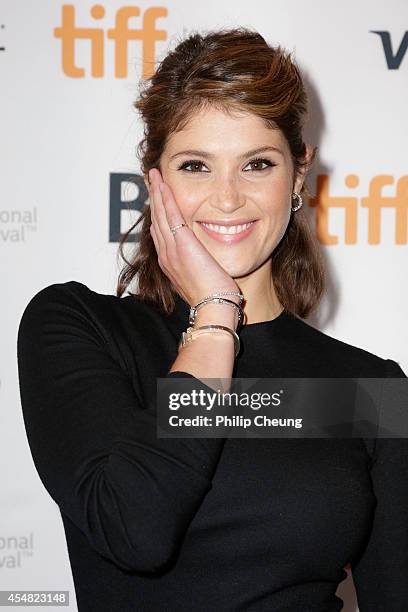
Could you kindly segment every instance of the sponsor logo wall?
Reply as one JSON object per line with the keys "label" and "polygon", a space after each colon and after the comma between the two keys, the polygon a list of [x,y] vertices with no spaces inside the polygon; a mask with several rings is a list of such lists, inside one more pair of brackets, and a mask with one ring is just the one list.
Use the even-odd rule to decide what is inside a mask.
{"label": "sponsor logo wall", "polygon": [[[75,594],[59,511],[39,480],[27,445],[19,398],[16,355],[17,327],[25,305],[36,292],[50,283],[77,279],[99,292],[114,293],[119,269],[117,251],[119,238],[138,217],[146,204],[147,193],[136,159],[136,146],[142,136],[142,126],[132,108],[139,80],[152,74],[155,65],[181,35],[197,29],[245,25],[258,29],[271,44],[279,43],[292,50],[304,76],[311,106],[304,139],[320,148],[308,184],[313,196],[305,204],[310,223],[320,242],[329,275],[328,290],[318,313],[308,321],[326,333],[398,362],[408,372],[407,289],[408,237],[408,157],[407,153],[408,5],[404,0],[390,2],[328,3],[321,0],[306,4],[298,0],[278,0],[274,2],[170,3],[75,2],[71,4],[50,0],[38,3],[3,0],[0,7],[0,175],[0,262],[2,277],[0,372],[0,462],[2,478],[0,524],[0,589],[69,590],[71,610],[75,610]],[[356,611],[351,574],[338,588],[349,612]],[[139,237],[134,232],[128,248],[133,248]]]}

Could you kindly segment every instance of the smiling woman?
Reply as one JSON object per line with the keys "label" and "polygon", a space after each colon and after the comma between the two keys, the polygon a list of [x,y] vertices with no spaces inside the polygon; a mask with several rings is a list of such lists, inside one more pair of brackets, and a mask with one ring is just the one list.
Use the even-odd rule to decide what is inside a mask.
{"label": "smiling woman", "polygon": [[[269,46],[260,34],[244,27],[223,31],[192,35],[167,54],[151,77],[142,82],[140,94],[134,104],[145,125],[145,135],[137,150],[146,184],[149,169],[160,169],[162,180],[170,187],[186,224],[224,269],[239,282],[246,299],[247,322],[271,317],[282,306],[304,318],[317,307],[324,290],[325,269],[317,242],[308,225],[305,213],[301,208],[303,197],[310,195],[305,180],[318,148],[303,143],[302,129],[307,109],[307,98],[300,73],[289,53],[279,46]],[[160,267],[150,230],[151,221],[150,206],[146,206],[141,216],[122,238],[119,250],[125,263],[118,280],[117,295],[121,296],[137,275],[139,297],[169,315],[173,310],[177,294],[176,287]],[[129,262],[124,254],[124,245],[137,225],[141,225],[140,242]],[[250,299],[256,290],[255,284],[264,286],[265,302]],[[237,226],[253,221],[254,225],[246,229]]]}
{"label": "smiling woman", "polygon": [[[208,104],[195,112],[183,129],[169,135],[160,159],[159,167],[164,181],[170,186],[184,221],[218,262],[234,279],[238,279],[246,300],[245,314],[248,322],[267,316],[286,303],[279,300],[272,277],[276,274],[275,266],[272,276],[272,261],[275,261],[276,249],[287,229],[291,214],[291,195],[302,190],[304,172],[300,171],[294,177],[294,166],[289,146],[281,131],[266,126],[260,118],[252,113],[229,109],[228,113]],[[270,297],[269,303],[253,299],[260,284],[265,290],[265,295]],[[206,151],[194,149],[191,145],[207,143]],[[310,149],[306,146],[306,156],[311,156]],[[197,159],[188,159],[195,154]]]}
{"label": "smiling woman", "polygon": [[[159,437],[157,427],[157,381],[162,377],[171,390],[214,397],[214,389],[228,391],[234,378],[259,380],[305,378],[405,377],[397,363],[331,337],[301,319],[317,306],[325,284],[318,246],[301,206],[307,191],[305,180],[316,150],[302,141],[302,120],[306,111],[306,96],[298,69],[286,51],[269,46],[259,33],[243,28],[191,35],[165,57],[135,103],[145,122],[145,136],[140,145],[141,162],[150,200],[141,217],[141,242],[120,274],[116,295],[99,294],[78,281],[55,283],[36,293],[23,312],[18,335],[18,361],[21,399],[28,440],[39,476],[62,513],[79,612],[335,612],[344,607],[335,592],[351,564],[360,612],[404,612],[408,599],[408,439],[325,438],[323,422],[305,423],[306,429],[323,430],[322,439],[276,437],[218,436],[210,429],[208,437],[180,436]],[[313,405],[316,395],[300,393],[294,399],[296,410]],[[275,421],[259,420],[258,429],[276,430]],[[139,281],[138,293],[123,294],[134,279]],[[325,402],[324,416],[332,415],[334,403]],[[231,419],[236,431],[241,419]]]}

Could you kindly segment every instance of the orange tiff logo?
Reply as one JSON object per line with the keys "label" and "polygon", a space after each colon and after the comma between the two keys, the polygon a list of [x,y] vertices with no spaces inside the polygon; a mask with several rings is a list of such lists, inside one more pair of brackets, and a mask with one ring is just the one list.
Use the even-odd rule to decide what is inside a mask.
{"label": "orange tiff logo", "polygon": [[[383,209],[395,209],[395,244],[406,245],[408,241],[407,230],[408,200],[408,176],[402,176],[397,180],[394,195],[385,197],[382,193],[382,188],[387,185],[394,185],[394,177],[390,175],[378,175],[371,179],[367,196],[360,199],[360,206],[368,210],[368,228],[367,232],[368,244],[379,244],[381,239],[381,213]],[[316,181],[316,198],[309,198],[309,205],[316,208],[316,234],[319,241],[326,245],[338,245],[338,236],[329,235],[329,210],[335,208],[344,210],[345,221],[344,226],[344,244],[357,244],[357,238],[359,198],[346,196],[336,197],[330,195],[328,175],[318,175]],[[359,177],[352,174],[345,177],[345,183],[348,188],[356,188],[359,184]]]}
{"label": "orange tiff logo", "polygon": [[[141,12],[137,6],[125,6],[117,10],[115,20],[115,27],[106,30],[106,37],[114,43],[115,71],[115,78],[126,78],[128,74],[128,44],[130,40],[142,41],[142,78],[150,77],[154,72],[155,52],[155,42],[167,40],[167,32],[163,30],[156,30],[155,25],[158,18],[167,16],[167,9],[163,7],[151,7],[144,10],[142,20],[142,27],[138,29],[129,29],[129,19],[133,17],[139,17]],[[75,45],[77,40],[88,40],[91,44],[91,77],[104,77],[105,67],[105,32],[103,28],[93,27],[77,27],[75,23],[75,7],[71,5],[62,5],[62,25],[53,29],[55,37],[61,39],[62,59],[62,67],[65,74],[73,78],[82,78],[86,75],[84,68],[76,66]],[[96,21],[103,19],[105,15],[105,8],[99,4],[91,6],[91,16]]]}

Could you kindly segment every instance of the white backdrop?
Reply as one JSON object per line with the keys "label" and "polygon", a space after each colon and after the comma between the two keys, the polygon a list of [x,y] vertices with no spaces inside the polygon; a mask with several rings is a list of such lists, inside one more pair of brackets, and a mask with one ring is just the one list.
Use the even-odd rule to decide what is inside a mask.
{"label": "white backdrop", "polygon": [[[16,350],[17,327],[24,307],[36,292],[50,283],[79,280],[99,292],[114,293],[118,271],[116,226],[123,232],[137,217],[147,195],[136,188],[141,176],[134,151],[143,131],[132,105],[139,77],[149,75],[154,63],[176,44],[175,37],[192,31],[246,25],[257,29],[271,44],[279,43],[293,51],[305,79],[311,106],[305,138],[320,150],[308,183],[315,197],[308,205],[309,221],[319,238],[329,272],[328,292],[317,315],[308,321],[330,335],[395,361],[408,373],[407,217],[408,213],[407,121],[408,29],[408,3],[404,0],[328,3],[324,0],[225,1],[152,3],[144,1],[127,9],[127,4],[111,0],[97,5],[84,1],[66,5],[56,0],[38,2],[2,0],[0,6],[0,136],[1,140],[0,233],[2,296],[0,371],[0,464],[2,477],[0,519],[0,589],[70,590],[70,610],[76,611],[75,596],[59,509],[44,489],[32,463],[24,429],[18,389]],[[127,13],[129,31],[138,30],[138,39],[128,40],[128,58],[120,57],[115,46],[115,19]],[[348,612],[356,610],[351,575],[337,589]],[[70,10],[81,37],[75,40],[74,53],[70,55],[67,24]],[[96,40],[92,63],[91,36]],[[115,56],[123,71],[115,71]],[[134,210],[128,214],[125,200]],[[131,173],[133,182],[124,180]]]}

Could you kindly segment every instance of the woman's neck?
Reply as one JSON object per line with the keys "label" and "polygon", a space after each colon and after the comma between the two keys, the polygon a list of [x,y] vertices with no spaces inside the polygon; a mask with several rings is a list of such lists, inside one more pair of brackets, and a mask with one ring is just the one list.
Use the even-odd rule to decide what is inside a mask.
{"label": "woman's neck", "polygon": [[242,306],[245,314],[245,320],[246,324],[256,323],[271,320],[275,318],[281,313],[283,307],[277,296],[270,272],[262,282],[259,274],[257,279],[253,275],[243,278],[235,279],[244,297],[244,301]]}

